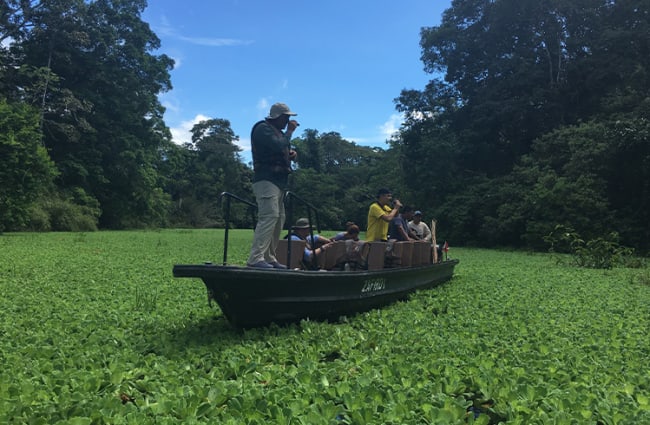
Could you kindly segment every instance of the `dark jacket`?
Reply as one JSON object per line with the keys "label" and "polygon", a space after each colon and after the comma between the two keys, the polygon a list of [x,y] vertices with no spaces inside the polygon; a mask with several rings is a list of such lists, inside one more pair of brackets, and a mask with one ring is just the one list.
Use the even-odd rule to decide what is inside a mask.
{"label": "dark jacket", "polygon": [[251,145],[254,169],[254,173],[253,182],[265,180],[270,181],[281,189],[286,189],[288,182],[288,176],[291,172],[291,168],[289,156],[290,144],[289,138],[283,133],[265,120],[255,124],[251,132]]}

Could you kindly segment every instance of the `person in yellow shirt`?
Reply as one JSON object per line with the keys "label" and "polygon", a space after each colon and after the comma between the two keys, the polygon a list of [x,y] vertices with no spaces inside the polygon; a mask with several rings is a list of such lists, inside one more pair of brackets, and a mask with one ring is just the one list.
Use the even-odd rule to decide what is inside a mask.
{"label": "person in yellow shirt", "polygon": [[383,188],[377,192],[377,201],[370,205],[368,216],[368,222],[366,236],[366,241],[387,241],[389,222],[399,213],[399,209],[402,205],[398,199],[394,199],[394,207],[391,208],[390,203],[392,199],[392,194],[390,190]]}

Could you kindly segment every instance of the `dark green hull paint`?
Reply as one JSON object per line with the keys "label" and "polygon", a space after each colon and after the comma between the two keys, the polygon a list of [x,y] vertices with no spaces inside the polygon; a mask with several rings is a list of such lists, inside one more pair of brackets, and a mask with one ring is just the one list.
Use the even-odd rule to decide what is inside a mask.
{"label": "dark green hull paint", "polygon": [[319,320],[336,320],[340,317],[380,307],[405,298],[415,290],[431,288],[451,279],[458,260],[450,260],[439,263],[411,268],[392,268],[373,271],[314,271],[265,269],[207,264],[201,265],[174,265],[173,273],[175,277],[201,278],[206,286],[209,298],[216,300],[228,321],[234,326],[246,328],[266,325],[273,322],[279,324],[296,322],[302,319]]}

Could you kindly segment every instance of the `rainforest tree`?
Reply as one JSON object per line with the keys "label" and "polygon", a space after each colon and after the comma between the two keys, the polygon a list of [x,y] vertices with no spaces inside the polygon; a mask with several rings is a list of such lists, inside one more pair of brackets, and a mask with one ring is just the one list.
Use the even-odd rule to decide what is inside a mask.
{"label": "rainforest tree", "polygon": [[171,89],[169,71],[174,63],[165,55],[155,56],[151,52],[158,48],[160,40],[139,17],[147,2],[143,0],[96,1],[70,0],[49,0],[38,2],[7,2],[0,23],[5,44],[2,55],[3,91],[8,98],[31,105],[39,110],[43,144],[58,169],[57,185],[62,194],[81,193],[83,198],[97,201],[101,210],[99,224],[107,229],[164,224],[170,200],[163,191],[157,170],[161,160],[160,149],[170,142],[170,135],[162,119],[163,109],[157,98],[158,93]]}
{"label": "rainforest tree", "polygon": [[415,164],[426,176],[426,181],[438,182],[433,193],[421,188],[415,194],[431,201],[431,207],[450,220],[456,240],[489,245],[536,245],[552,225],[568,222],[582,234],[597,234],[608,229],[626,236],[625,241],[641,249],[648,249],[648,198],[650,150],[648,136],[650,41],[650,1],[565,0],[459,0],[452,3],[439,26],[421,29],[422,59],[426,70],[437,77],[422,91],[404,91],[396,101],[398,109],[407,115],[407,124],[393,143],[404,163]]}

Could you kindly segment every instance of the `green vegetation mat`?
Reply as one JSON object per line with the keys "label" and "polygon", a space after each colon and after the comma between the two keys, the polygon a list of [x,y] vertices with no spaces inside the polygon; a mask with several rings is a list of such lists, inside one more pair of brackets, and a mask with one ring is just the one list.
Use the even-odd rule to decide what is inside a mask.
{"label": "green vegetation mat", "polygon": [[[415,294],[411,300],[331,323],[305,322],[296,325],[239,331],[230,327],[217,308],[208,308],[204,284],[199,280],[172,278],[173,263],[221,262],[222,230],[170,230],[158,232],[125,232],[5,234],[0,239],[0,423],[33,424],[174,424],[178,423],[261,424],[466,424],[650,424],[650,290],[648,269],[592,270],[559,265],[551,255],[453,248],[449,255],[461,260],[453,280],[441,287]],[[252,231],[232,231],[229,258],[240,265],[246,259]]]}

